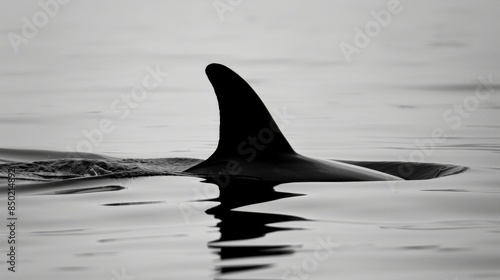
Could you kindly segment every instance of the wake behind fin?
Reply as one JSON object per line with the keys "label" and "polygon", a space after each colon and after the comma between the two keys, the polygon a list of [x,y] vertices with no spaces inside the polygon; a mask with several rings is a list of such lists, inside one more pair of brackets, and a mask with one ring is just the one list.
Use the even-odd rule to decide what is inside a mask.
{"label": "wake behind fin", "polygon": [[249,159],[252,155],[246,153],[248,147],[254,146],[258,153],[256,156],[260,158],[268,158],[289,153],[296,154],[284,136],[269,112],[259,97],[247,82],[232,70],[225,66],[213,63],[206,67],[206,73],[215,91],[218,101],[220,117],[219,141],[216,151],[204,162],[209,162],[214,161],[220,158]]}

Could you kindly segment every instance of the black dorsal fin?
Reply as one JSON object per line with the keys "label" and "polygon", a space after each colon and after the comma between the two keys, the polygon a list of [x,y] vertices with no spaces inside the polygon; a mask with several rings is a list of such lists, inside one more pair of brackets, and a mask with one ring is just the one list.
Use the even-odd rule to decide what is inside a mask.
{"label": "black dorsal fin", "polygon": [[[218,148],[206,162],[214,161],[223,158],[232,158],[239,161],[243,158],[250,162],[254,158],[270,158],[280,155],[290,153],[296,153],[294,151],[280,130],[269,112],[259,97],[247,82],[232,70],[225,66],[213,63],[207,66],[206,73],[215,91],[218,102],[220,114],[220,126]],[[254,138],[257,144],[251,142]]]}

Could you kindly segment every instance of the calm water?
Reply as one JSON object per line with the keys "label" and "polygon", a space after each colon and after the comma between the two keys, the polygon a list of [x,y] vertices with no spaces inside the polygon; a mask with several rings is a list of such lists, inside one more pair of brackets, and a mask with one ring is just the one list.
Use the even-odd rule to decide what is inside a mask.
{"label": "calm water", "polygon": [[[63,6],[16,51],[7,38],[10,31],[22,36],[23,16],[30,20],[42,8],[35,2],[1,1],[0,88],[0,148],[20,149],[13,153],[0,153],[1,162],[42,159],[22,152],[33,149],[63,151],[79,149],[108,156],[134,158],[207,158],[216,147],[218,135],[218,110],[215,96],[203,70],[211,61],[226,64],[247,79],[263,99],[295,150],[309,156],[330,159],[439,162],[471,167],[467,173],[433,180],[389,183],[298,183],[277,185],[274,200],[222,211],[217,202],[203,200],[218,197],[218,188],[197,178],[162,176],[131,179],[103,179],[61,184],[59,188],[18,195],[18,272],[11,274],[5,261],[0,262],[1,279],[159,279],[500,279],[500,174],[500,96],[500,46],[499,4],[495,1],[402,1],[388,23],[347,61],[340,47],[343,42],[354,45],[357,25],[361,29],[374,20],[372,11],[386,10],[388,1],[317,1],[310,3],[295,1],[274,1],[263,3],[243,0],[220,18],[211,1],[109,1],[105,3],[74,0]],[[140,99],[127,100],[152,70],[161,72],[158,85],[142,94]],[[5,194],[0,199],[0,224],[8,223]],[[6,260],[6,226],[0,228],[2,260]],[[114,186],[85,192],[62,192],[57,190],[96,188]],[[95,133],[104,120],[108,129],[100,135]],[[433,131],[444,132],[445,136],[433,136]]]}

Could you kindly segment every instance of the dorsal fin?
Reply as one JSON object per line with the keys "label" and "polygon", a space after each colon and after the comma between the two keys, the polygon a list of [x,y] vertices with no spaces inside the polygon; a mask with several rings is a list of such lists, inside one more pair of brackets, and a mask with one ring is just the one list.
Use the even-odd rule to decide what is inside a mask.
{"label": "dorsal fin", "polygon": [[[289,153],[295,153],[290,145],[276,124],[270,113],[255,92],[246,81],[228,67],[215,63],[207,66],[206,73],[215,91],[218,102],[220,114],[220,123],[219,140],[217,150],[205,161],[208,162],[227,157],[235,159],[240,159],[244,158],[248,161],[255,157],[260,158],[271,158],[277,155]],[[257,145],[251,143],[253,137],[257,141]],[[252,148],[257,152],[253,155],[249,152]]]}

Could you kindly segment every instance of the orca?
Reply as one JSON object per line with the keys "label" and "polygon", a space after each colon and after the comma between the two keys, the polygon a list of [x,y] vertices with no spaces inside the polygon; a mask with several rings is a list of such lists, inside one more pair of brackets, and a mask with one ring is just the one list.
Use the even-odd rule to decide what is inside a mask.
{"label": "orca", "polygon": [[[329,160],[315,159],[296,153],[279,128],[262,101],[248,83],[237,74],[225,66],[213,63],[207,66],[206,73],[213,86],[218,101],[220,117],[219,140],[215,152],[206,160],[190,158],[156,158],[148,159],[118,158],[89,153],[33,150],[0,149],[0,178],[9,178],[11,170],[16,170],[16,180],[43,181],[39,184],[29,183],[23,190],[49,189],[72,185],[67,183],[71,181],[85,184],[101,179],[123,178],[145,176],[188,176],[204,178],[206,182],[218,185],[220,190],[224,189],[224,197],[237,201],[247,201],[261,196],[255,196],[255,184],[261,189],[271,190],[277,184],[295,182],[334,182],[424,180],[448,176],[465,172],[470,167],[447,164],[415,162]],[[0,190],[9,186],[0,184]],[[243,193],[243,189],[250,190]],[[111,186],[110,190],[117,189]]]}
{"label": "orca", "polygon": [[273,182],[340,182],[363,181],[382,181],[405,180],[399,177],[367,168],[343,162],[311,158],[295,152],[279,128],[264,104],[256,93],[248,83],[236,73],[224,65],[213,63],[206,67],[206,74],[214,89],[218,101],[220,121],[218,146],[213,154],[206,160],[184,171],[197,176],[212,178],[219,176],[243,178]]}

